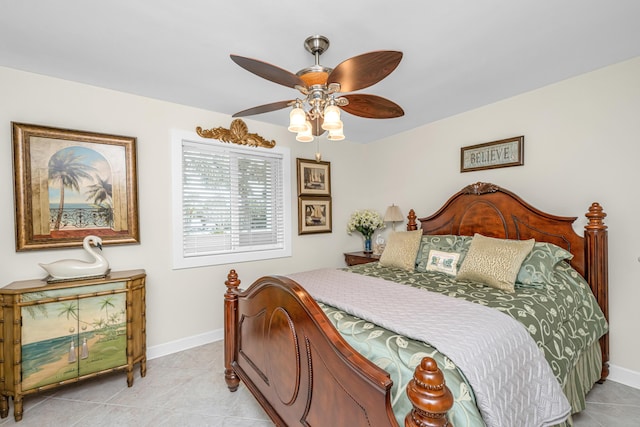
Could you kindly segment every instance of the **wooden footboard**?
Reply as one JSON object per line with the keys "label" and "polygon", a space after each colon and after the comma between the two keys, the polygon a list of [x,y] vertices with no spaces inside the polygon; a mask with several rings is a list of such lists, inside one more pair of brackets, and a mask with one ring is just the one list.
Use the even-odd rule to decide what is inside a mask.
{"label": "wooden footboard", "polygon": [[[357,426],[398,426],[390,402],[391,379],[388,374],[353,349],[339,334],[319,306],[299,284],[287,278],[274,276],[261,278],[244,291],[239,289],[240,282],[235,271],[231,270],[226,280],[225,307],[225,378],[230,391],[236,391],[241,379],[274,422],[280,426],[306,425]],[[406,417],[404,426],[442,427],[450,425],[445,414],[453,406],[453,397],[444,383],[444,377],[433,358],[424,358],[414,373],[414,378],[406,388],[414,408]]]}

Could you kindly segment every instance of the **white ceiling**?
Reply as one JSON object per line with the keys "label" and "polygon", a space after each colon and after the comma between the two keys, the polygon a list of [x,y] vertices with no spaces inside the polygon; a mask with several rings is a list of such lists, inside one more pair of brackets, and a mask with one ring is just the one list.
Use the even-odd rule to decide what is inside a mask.
{"label": "white ceiling", "polygon": [[[2,0],[0,7],[0,65],[229,114],[255,106],[295,98],[299,92],[253,75],[229,60],[231,53],[264,61],[293,72],[314,64],[314,58],[304,49],[303,42],[310,35],[321,34],[329,38],[331,45],[319,62],[331,68],[349,57],[375,50],[400,50],[405,54],[398,68],[382,82],[358,92],[380,95],[400,104],[406,112],[403,118],[382,120],[366,119],[344,114],[345,134],[352,141],[369,142],[546,85],[640,55],[640,0],[326,0],[319,3],[301,0],[233,0],[224,2],[209,0]],[[249,118],[285,126],[288,122],[288,109]]]}

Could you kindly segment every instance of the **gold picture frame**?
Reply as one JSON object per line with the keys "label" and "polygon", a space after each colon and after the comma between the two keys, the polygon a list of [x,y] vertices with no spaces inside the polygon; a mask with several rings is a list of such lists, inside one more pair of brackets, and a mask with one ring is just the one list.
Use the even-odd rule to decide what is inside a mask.
{"label": "gold picture frame", "polygon": [[297,158],[297,172],[298,196],[331,196],[331,191],[330,166],[330,162],[324,161],[319,161],[307,159]]}
{"label": "gold picture frame", "polygon": [[12,122],[16,237],[16,251],[21,251],[82,246],[83,238],[88,235],[98,235],[105,245],[135,243],[140,241],[139,231],[136,156],[136,138]]}
{"label": "gold picture frame", "polygon": [[298,234],[332,233],[332,206],[330,197],[298,197],[298,203],[299,221]]}
{"label": "gold picture frame", "polygon": [[465,172],[524,165],[524,136],[515,137],[461,148],[461,155],[460,172]]}

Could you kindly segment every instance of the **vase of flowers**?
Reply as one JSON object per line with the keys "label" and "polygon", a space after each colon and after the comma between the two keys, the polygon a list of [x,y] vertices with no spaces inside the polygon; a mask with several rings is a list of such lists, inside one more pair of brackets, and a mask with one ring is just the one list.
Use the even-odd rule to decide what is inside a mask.
{"label": "vase of flowers", "polygon": [[348,223],[347,228],[348,234],[350,234],[354,231],[361,233],[364,239],[364,253],[372,253],[372,248],[371,239],[374,232],[378,229],[384,227],[384,222],[381,216],[376,212],[372,210],[358,210],[352,214]]}

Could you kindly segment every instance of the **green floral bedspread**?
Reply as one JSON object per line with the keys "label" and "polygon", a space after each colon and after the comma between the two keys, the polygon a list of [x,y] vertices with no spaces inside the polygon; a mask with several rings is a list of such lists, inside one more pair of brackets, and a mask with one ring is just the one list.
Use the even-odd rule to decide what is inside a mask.
{"label": "green floral bedspread", "polygon": [[[344,269],[349,271],[401,283],[492,307],[511,316],[523,324],[544,353],[560,385],[564,386],[570,372],[583,351],[607,331],[607,325],[604,316],[584,279],[566,263],[562,262],[558,265],[548,284],[541,289],[522,287],[516,283],[516,292],[511,294],[477,283],[457,281],[453,277],[435,272],[418,272],[386,267],[380,267],[378,263],[362,264]],[[475,405],[474,396],[462,373],[458,371],[453,363],[428,344],[412,340],[350,315],[333,307],[320,304],[326,314],[347,341],[359,352],[390,373],[393,382],[392,401],[399,424],[403,425],[404,416],[411,408],[404,391],[419,361],[425,356],[433,357],[443,371],[447,384],[454,396],[454,406],[449,413],[450,421],[458,427],[484,425]]]}

